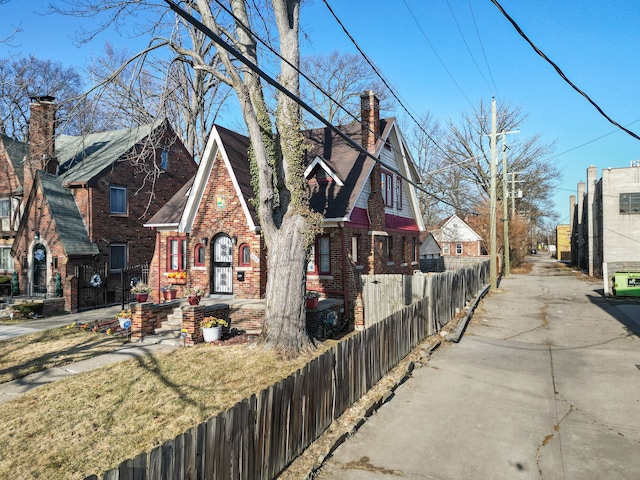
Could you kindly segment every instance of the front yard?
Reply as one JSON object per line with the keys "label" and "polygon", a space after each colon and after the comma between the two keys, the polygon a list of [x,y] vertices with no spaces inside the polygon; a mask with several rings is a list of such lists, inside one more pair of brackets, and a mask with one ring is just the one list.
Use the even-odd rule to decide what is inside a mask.
{"label": "front yard", "polygon": [[[3,428],[0,432],[0,478],[81,479],[92,473],[98,474],[141,452],[152,448],[215,415],[254,393],[289,375],[307,362],[309,356],[286,362],[273,352],[245,345],[225,346],[200,345],[164,353],[144,356],[73,376],[39,388],[10,402],[0,405]],[[116,348],[122,344],[122,338],[69,329],[59,329],[0,342],[1,369],[4,381],[64,362],[68,363]]]}

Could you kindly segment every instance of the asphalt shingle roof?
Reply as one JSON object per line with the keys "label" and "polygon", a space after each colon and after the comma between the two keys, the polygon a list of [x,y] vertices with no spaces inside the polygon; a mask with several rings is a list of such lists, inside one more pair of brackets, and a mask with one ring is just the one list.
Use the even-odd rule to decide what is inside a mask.
{"label": "asphalt shingle roof", "polygon": [[29,155],[29,144],[16,140],[0,132],[0,141],[2,141],[5,150],[12,164],[21,186],[23,183],[23,161],[25,157]]}
{"label": "asphalt shingle roof", "polygon": [[164,120],[159,120],[153,123],[129,129],[95,133],[79,136],[62,135],[56,138],[56,154],[60,165],[59,172],[59,177],[64,184],[88,182],[117,160],[161,124]]}
{"label": "asphalt shingle roof", "polygon": [[86,226],[75,201],[72,193],[70,189],[63,186],[57,177],[41,171],[37,173],[43,189],[44,197],[50,208],[51,215],[55,222],[56,228],[67,255],[94,255],[99,254],[98,246],[91,242],[88,236]]}

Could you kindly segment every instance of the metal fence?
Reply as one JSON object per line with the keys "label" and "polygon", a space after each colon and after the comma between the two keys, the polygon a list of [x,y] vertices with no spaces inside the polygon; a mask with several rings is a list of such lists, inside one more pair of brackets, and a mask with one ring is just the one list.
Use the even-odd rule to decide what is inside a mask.
{"label": "metal fence", "polygon": [[78,280],[78,310],[86,310],[127,303],[132,299],[130,291],[132,283],[139,281],[148,282],[149,264],[132,266],[116,271],[110,271],[107,264],[99,265],[81,265],[74,267],[74,274]]}

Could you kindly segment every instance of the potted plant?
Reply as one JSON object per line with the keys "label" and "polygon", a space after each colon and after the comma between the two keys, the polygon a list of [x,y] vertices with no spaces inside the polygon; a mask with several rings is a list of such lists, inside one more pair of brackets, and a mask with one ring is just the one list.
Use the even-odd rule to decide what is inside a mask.
{"label": "potted plant", "polygon": [[169,283],[172,284],[185,284],[186,282],[186,272],[184,271],[176,271],[172,272],[166,272],[165,275],[167,278]]}
{"label": "potted plant", "polygon": [[131,325],[132,314],[131,310],[123,310],[115,315],[118,320],[120,327],[126,329],[130,327]]}
{"label": "potted plant", "polygon": [[177,290],[174,284],[167,284],[161,288],[162,293],[165,300],[172,300],[176,298],[177,294]]}
{"label": "potted plant", "polygon": [[143,282],[139,281],[134,285],[132,286],[131,291],[135,296],[136,301],[141,303],[147,301],[149,293],[151,292],[151,288]]}
{"label": "potted plant", "polygon": [[223,319],[211,316],[203,318],[200,324],[203,336],[205,342],[209,343],[220,339],[222,335],[222,328],[228,325],[227,321]]}
{"label": "potted plant", "polygon": [[320,295],[318,292],[309,291],[311,292],[307,292],[306,297],[306,305],[307,309],[317,309]]}
{"label": "potted plant", "polygon": [[190,289],[187,292],[187,298],[190,305],[198,305],[200,301],[200,300],[204,294],[204,291],[199,288],[195,287]]}

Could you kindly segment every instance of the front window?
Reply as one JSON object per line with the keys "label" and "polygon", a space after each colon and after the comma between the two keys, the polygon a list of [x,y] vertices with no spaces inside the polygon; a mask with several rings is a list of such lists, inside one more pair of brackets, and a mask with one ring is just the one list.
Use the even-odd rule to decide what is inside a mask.
{"label": "front window", "polygon": [[351,258],[353,263],[358,264],[358,246],[359,236],[357,235],[353,235],[351,239]]}
{"label": "front window", "polygon": [[443,255],[449,255],[450,253],[450,245],[448,243],[444,243],[442,248],[443,252]]}
{"label": "front window", "polygon": [[456,254],[458,255],[462,255],[463,251],[463,248],[462,243],[457,243],[456,246]]}
{"label": "front window", "polygon": [[418,257],[417,240],[415,237],[412,237],[412,262],[416,262],[418,261]]}
{"label": "front window", "polygon": [[397,194],[396,205],[398,210],[402,210],[403,204],[402,180],[399,176],[396,180],[396,190]]}
{"label": "front window", "polygon": [[120,215],[127,214],[127,192],[125,187],[111,186],[110,189],[110,213],[113,214]]}
{"label": "front window", "polygon": [[125,268],[127,264],[126,261],[127,257],[127,253],[126,244],[111,244],[109,248],[110,248],[110,267],[111,271],[119,271]]}
{"label": "front window", "polygon": [[316,241],[315,245],[311,246],[307,271],[311,272],[315,272],[319,274],[330,274],[330,236],[319,236]]}
{"label": "front window", "polygon": [[204,266],[205,264],[205,246],[202,244],[198,244],[195,249],[194,262],[195,266]]}
{"label": "front window", "polygon": [[14,270],[14,265],[13,259],[11,256],[11,247],[0,247],[0,269],[9,270]]}
{"label": "front window", "polygon": [[239,257],[239,266],[250,266],[251,260],[250,252],[250,248],[248,244],[244,244],[240,246]]}
{"label": "front window", "polygon": [[382,194],[385,206],[392,207],[393,205],[393,195],[394,191],[393,186],[393,176],[391,173],[383,172],[381,174],[381,186]]}
{"label": "front window", "polygon": [[9,217],[10,215],[10,199],[0,199],[0,217]]}
{"label": "front window", "polygon": [[187,243],[186,239],[180,238],[169,238],[167,247],[168,249],[168,262],[167,271],[186,271],[186,251]]}
{"label": "front window", "polygon": [[169,154],[168,150],[162,150],[161,155],[161,161],[160,168],[163,170],[167,170],[169,165]]}

